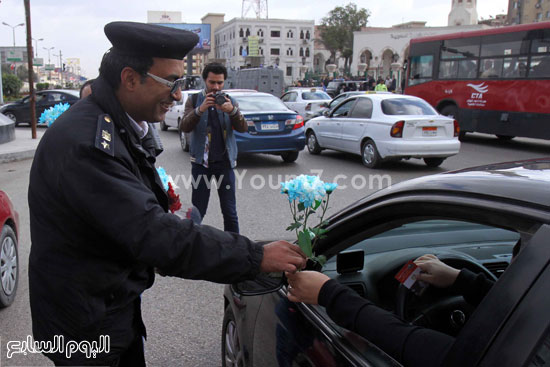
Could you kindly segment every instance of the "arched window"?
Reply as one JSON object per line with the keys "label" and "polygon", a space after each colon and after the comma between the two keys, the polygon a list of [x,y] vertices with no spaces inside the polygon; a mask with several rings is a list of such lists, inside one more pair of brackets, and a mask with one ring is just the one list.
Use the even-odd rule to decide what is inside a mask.
{"label": "arched window", "polygon": [[307,57],[308,57],[310,56],[310,52],[309,48],[310,47],[306,48],[305,55]]}
{"label": "arched window", "polygon": [[258,48],[259,54],[263,56],[264,54],[263,49],[260,47]]}
{"label": "arched window", "polygon": [[260,37],[263,37],[264,34],[262,29],[260,29],[257,31],[257,35]]}
{"label": "arched window", "polygon": [[250,36],[250,31],[247,27],[246,34],[245,33],[246,37]]}
{"label": "arched window", "polygon": [[304,39],[304,34],[303,30],[301,30],[300,35],[300,39]]}
{"label": "arched window", "polygon": [[305,35],[306,39],[310,40],[308,39],[310,39],[310,33],[308,30],[306,33],[306,37]]}
{"label": "arched window", "polygon": [[243,46],[240,46],[239,51],[239,56],[242,56],[243,52]]}
{"label": "arched window", "polygon": [[239,37],[244,37],[244,32],[242,28],[241,28],[239,32]]}
{"label": "arched window", "polygon": [[301,46],[299,53],[299,56],[302,57],[304,56],[304,50]]}

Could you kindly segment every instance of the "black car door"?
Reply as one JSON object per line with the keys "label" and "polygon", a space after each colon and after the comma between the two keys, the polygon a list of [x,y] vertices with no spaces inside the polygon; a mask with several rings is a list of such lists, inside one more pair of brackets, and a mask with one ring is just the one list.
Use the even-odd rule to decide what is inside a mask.
{"label": "black car door", "polygon": [[[265,295],[258,313],[254,335],[253,356],[252,360],[254,366],[270,367],[297,366],[366,366],[375,361],[377,366],[398,366],[398,364],[375,347],[357,335],[336,326],[324,312],[321,307],[293,303],[287,299],[285,289]],[[368,361],[364,356],[368,354]]]}

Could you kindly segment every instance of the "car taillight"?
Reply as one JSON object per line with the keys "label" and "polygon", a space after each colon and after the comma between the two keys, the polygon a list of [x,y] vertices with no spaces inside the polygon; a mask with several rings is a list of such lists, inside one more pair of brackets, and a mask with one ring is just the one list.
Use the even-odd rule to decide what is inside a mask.
{"label": "car taillight", "polygon": [[458,137],[460,132],[460,129],[459,124],[457,120],[454,120],[454,137]]}
{"label": "car taillight", "polygon": [[399,121],[395,123],[392,126],[390,135],[393,137],[400,138],[402,138],[404,125],[405,121]]}
{"label": "car taillight", "polygon": [[305,111],[311,111],[311,103],[308,103],[305,108]]}
{"label": "car taillight", "polygon": [[296,119],[290,119],[285,121],[285,124],[286,126],[293,125],[293,130],[296,129],[300,128],[304,126],[304,120],[302,116],[298,115],[297,114]]}

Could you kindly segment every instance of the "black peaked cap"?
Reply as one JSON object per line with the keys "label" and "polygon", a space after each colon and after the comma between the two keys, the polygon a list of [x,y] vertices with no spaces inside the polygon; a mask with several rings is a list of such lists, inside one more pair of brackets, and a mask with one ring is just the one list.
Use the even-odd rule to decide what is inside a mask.
{"label": "black peaked cap", "polygon": [[183,59],[187,53],[193,49],[197,44],[199,40],[198,36],[192,32],[165,26],[133,22],[124,22],[119,21],[108,23],[104,28],[105,34],[114,47],[112,49],[125,55],[159,57],[157,58]]}

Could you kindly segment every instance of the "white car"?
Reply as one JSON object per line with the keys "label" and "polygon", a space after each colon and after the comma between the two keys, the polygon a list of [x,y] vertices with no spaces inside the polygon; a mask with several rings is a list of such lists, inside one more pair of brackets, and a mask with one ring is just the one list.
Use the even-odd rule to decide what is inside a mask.
{"label": "white car", "polygon": [[312,154],[318,154],[325,148],[362,155],[363,164],[370,168],[377,168],[384,160],[395,159],[423,158],[428,167],[438,167],[446,158],[458,154],[460,146],[459,136],[459,126],[456,120],[441,115],[421,98],[403,95],[375,93],[353,96],[343,101],[328,114],[311,119],[306,124],[306,135],[308,151]]}
{"label": "white car", "polygon": [[187,90],[182,92],[182,97],[179,101],[174,103],[165,116],[165,120],[160,122],[160,126],[162,131],[166,131],[170,127],[178,129],[180,121],[183,119],[184,115],[185,104],[188,98],[193,94],[200,92],[200,90]]}
{"label": "white car", "polygon": [[300,115],[305,117],[312,114],[321,109],[329,103],[332,98],[321,89],[315,88],[297,88],[287,91],[281,98],[281,99],[289,109],[296,111]]}

